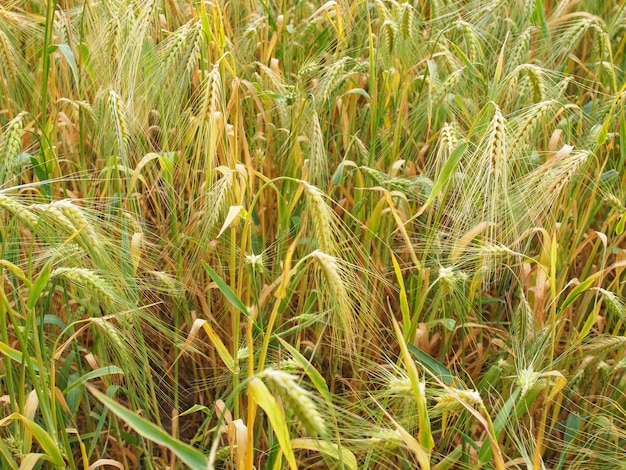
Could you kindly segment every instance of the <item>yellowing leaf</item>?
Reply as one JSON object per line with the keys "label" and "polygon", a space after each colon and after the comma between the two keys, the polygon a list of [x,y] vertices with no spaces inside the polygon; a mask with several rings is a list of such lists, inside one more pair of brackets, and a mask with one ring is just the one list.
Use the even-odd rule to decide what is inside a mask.
{"label": "yellowing leaf", "polygon": [[254,399],[257,403],[265,412],[270,422],[279,443],[281,449],[285,456],[291,470],[297,470],[297,467],[290,440],[288,427],[282,410],[269,390],[261,380],[257,378],[253,378],[248,385]]}
{"label": "yellowing leaf", "polygon": [[238,205],[239,206],[230,206],[229,211],[227,215],[220,231],[217,236],[218,239],[229,226],[239,217],[245,218],[247,216],[247,212],[242,206]]}

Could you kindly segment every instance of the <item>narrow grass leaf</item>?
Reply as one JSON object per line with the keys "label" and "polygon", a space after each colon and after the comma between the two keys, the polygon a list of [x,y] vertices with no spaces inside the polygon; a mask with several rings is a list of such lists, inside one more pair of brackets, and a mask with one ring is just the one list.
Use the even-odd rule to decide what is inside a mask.
{"label": "narrow grass leaf", "polygon": [[31,289],[29,295],[27,302],[27,307],[30,309],[34,308],[41,293],[44,289],[48,283],[50,275],[53,265],[52,258],[46,264],[33,284]]}
{"label": "narrow grass leaf", "polygon": [[198,450],[174,438],[162,429],[128,409],[121,405],[111,398],[100,392],[92,386],[87,385],[90,392],[117,416],[125,422],[134,430],[143,437],[155,443],[163,446],[169,449],[185,464],[193,470],[206,470],[208,465],[208,457]]}
{"label": "narrow grass leaf", "polygon": [[617,235],[621,235],[624,231],[624,230],[626,223],[626,211],[625,211],[620,218],[617,225],[616,224],[615,232]]}
{"label": "narrow grass leaf", "polygon": [[429,450],[434,447],[434,440],[432,435],[428,411],[424,389],[424,387],[420,381],[418,371],[414,361],[411,357],[405,341],[397,321],[392,317],[393,324],[396,335],[401,351],[401,355],[408,375],[410,380],[411,386],[416,403],[418,412],[418,422],[419,426],[418,437],[421,446]]}
{"label": "narrow grass leaf", "polygon": [[355,94],[363,97],[369,100],[371,99],[370,95],[364,89],[360,88],[353,88],[355,89],[351,89],[344,93],[344,95]]}
{"label": "narrow grass leaf", "polygon": [[[518,398],[521,392],[521,388],[517,387],[515,390],[507,400],[496,416],[493,426],[494,426],[495,438],[497,441],[505,428],[507,423],[511,416]],[[485,440],[478,453],[479,462],[486,463],[490,459],[493,454],[493,450],[489,440]]]}
{"label": "narrow grass leaf", "polygon": [[83,375],[71,383],[63,392],[64,395],[68,393],[68,392],[92,379],[98,378],[109,375],[120,374],[124,375],[124,370],[119,367],[115,366],[105,366],[89,372]]}
{"label": "narrow grass leaf", "polygon": [[303,369],[311,381],[313,385],[322,396],[329,404],[332,403],[332,398],[326,382],[320,373],[298,350],[281,338],[277,337],[284,348],[288,350],[295,360]]}
{"label": "narrow grass leaf", "polygon": [[400,306],[402,317],[403,326],[405,334],[405,341],[409,342],[409,336],[411,333],[411,320],[406,290],[402,274],[401,269],[393,252],[390,252],[396,277],[400,287],[399,297],[400,301]]}
{"label": "narrow grass leaf", "polygon": [[538,21],[545,40],[550,42],[550,37],[548,25],[547,20],[545,14],[544,4],[543,0],[535,0],[535,6],[534,10],[535,20]]}
{"label": "narrow grass leaf", "polygon": [[477,70],[473,63],[461,49],[455,44],[455,43],[451,42],[449,43],[461,59],[470,72],[478,79],[480,80],[481,84],[485,85],[485,80],[481,73]]}
{"label": "narrow grass leaf", "polygon": [[213,269],[209,264],[204,261],[202,261],[203,266],[207,272],[230,303],[240,310],[243,314],[247,316],[248,312],[247,308],[241,300],[231,289],[227,284]]}
{"label": "narrow grass leaf", "polygon": [[438,176],[426,201],[419,210],[412,218],[413,219],[418,217],[426,211],[426,210],[433,202],[450,179],[459,163],[468,146],[466,142],[462,141],[456,147],[447,160]]}
{"label": "narrow grass leaf", "polygon": [[58,48],[58,49],[66,60],[70,68],[73,77],[76,83],[79,81],[78,76],[78,67],[73,53],[71,49],[68,44],[64,43],[60,44],[50,47],[53,48]]}
{"label": "narrow grass leaf", "polygon": [[407,344],[408,350],[414,355],[418,362],[428,369],[432,373],[442,380],[446,385],[451,386],[455,384],[457,389],[461,390],[464,388],[460,385],[458,377],[453,374],[450,370],[434,358],[412,344]]}
{"label": "narrow grass leaf", "polygon": [[23,354],[19,351],[9,346],[4,343],[0,342],[0,352],[7,357],[20,364],[22,364],[23,360]]}
{"label": "narrow grass leaf", "polygon": [[350,470],[358,470],[357,460],[354,454],[345,448],[341,448],[336,444],[324,441],[305,438],[301,438],[299,439],[292,439],[291,444],[293,449],[302,449],[316,451],[343,463],[344,467]]}
{"label": "narrow grass leaf", "polygon": [[596,273],[591,276],[584,281],[579,284],[571,291],[562,304],[561,307],[563,310],[570,306],[578,296],[588,289],[598,278],[600,273]]}

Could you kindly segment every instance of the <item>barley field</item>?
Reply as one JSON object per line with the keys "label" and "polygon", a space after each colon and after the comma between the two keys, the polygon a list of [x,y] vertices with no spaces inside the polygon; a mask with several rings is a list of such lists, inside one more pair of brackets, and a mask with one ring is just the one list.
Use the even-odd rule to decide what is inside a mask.
{"label": "barley field", "polygon": [[0,469],[433,469],[626,469],[626,53],[626,1],[572,0],[131,0],[0,0]]}

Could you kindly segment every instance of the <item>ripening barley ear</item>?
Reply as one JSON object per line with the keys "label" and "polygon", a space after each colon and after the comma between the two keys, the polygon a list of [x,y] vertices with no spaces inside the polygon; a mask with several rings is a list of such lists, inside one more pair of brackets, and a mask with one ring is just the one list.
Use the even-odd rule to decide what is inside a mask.
{"label": "ripening barley ear", "polygon": [[311,133],[310,138],[309,164],[308,167],[308,181],[313,184],[319,187],[326,187],[328,178],[328,162],[325,145],[325,141],[318,114],[313,111],[311,119],[313,121],[309,127]]}
{"label": "ripening barley ear", "polygon": [[526,219],[536,226],[541,226],[543,221],[547,220],[550,211],[568,186],[592,159],[592,154],[588,151],[574,151],[572,146],[564,146],[542,165],[529,173],[521,179],[514,196],[515,206],[524,210]]}
{"label": "ripening barley ear", "polygon": [[467,50],[467,55],[471,63],[475,64],[479,62],[479,57],[482,57],[482,50],[480,46],[478,33],[473,25],[465,21],[461,20],[456,23],[456,29],[462,32],[461,33]]}
{"label": "ripening barley ear", "polygon": [[573,7],[573,0],[561,0],[556,3],[555,7],[550,15],[550,19],[553,20],[559,19],[567,13],[569,9]]}
{"label": "ripening barley ear", "polygon": [[533,93],[534,101],[539,102],[546,99],[548,94],[548,90],[546,85],[544,76],[542,70],[538,67],[530,64],[526,64],[521,66],[528,76],[530,81]]}
{"label": "ripening barley ear", "polygon": [[401,35],[404,39],[413,39],[413,31],[415,12],[415,8],[409,3],[402,3],[399,7],[400,12],[399,27],[399,31]]}
{"label": "ripening barley ear", "polygon": [[[0,95],[9,114],[14,115],[23,110],[32,109],[33,102],[38,99],[35,84],[26,59],[22,51],[30,47],[35,47],[34,38],[40,36],[39,26],[30,25],[28,21],[17,14],[16,20],[21,21],[25,32],[23,33],[18,29],[2,28],[8,24],[0,25]],[[8,22],[9,18],[0,16],[0,24],[3,21]]]}
{"label": "ripening barley ear", "polygon": [[519,290],[519,302],[517,308],[513,311],[512,328],[512,334],[519,339],[520,344],[524,344],[527,340],[531,340],[535,332],[534,321],[534,313],[522,289]]}
{"label": "ripening barley ear", "polygon": [[434,90],[435,90],[431,98],[433,105],[437,106],[440,102],[445,101],[446,96],[454,89],[461,80],[462,76],[465,71],[465,67],[461,67],[449,74],[447,76]]}
{"label": "ripening barley ear", "polygon": [[53,29],[53,40],[60,44],[68,44],[71,48],[72,44],[70,38],[74,37],[75,32],[73,30],[72,25],[66,15],[64,10],[57,10],[54,12]]}
{"label": "ripening barley ear", "polygon": [[557,113],[560,106],[557,100],[548,100],[536,104],[530,107],[523,120],[517,122],[513,131],[513,136],[509,148],[509,154],[511,159],[518,161],[525,155],[527,142],[535,142],[538,140],[537,135],[540,132],[549,134],[552,127],[552,122]]}
{"label": "ripening barley ear", "polygon": [[336,336],[336,340],[341,343],[345,342],[349,351],[353,351],[356,344],[356,338],[358,334],[357,320],[358,316],[352,285],[347,282],[348,274],[341,266],[338,259],[317,249],[311,255],[321,274],[322,289],[321,290],[322,308],[330,308],[330,315],[333,332]]}
{"label": "ripening barley ear", "polygon": [[[595,25],[597,26],[595,18],[587,16],[580,16],[574,15],[569,19],[561,20],[557,23],[559,27],[564,28],[563,32],[558,35],[559,39],[554,50],[552,60],[556,62],[559,57],[561,61],[567,60],[569,54],[576,50],[576,47],[579,43],[587,31]],[[559,23],[566,21],[564,26]],[[563,18],[567,18],[565,15]]]}
{"label": "ripening barley ear", "polygon": [[14,175],[15,170],[18,168],[18,157],[22,151],[22,139],[24,131],[24,114],[20,113],[8,123],[0,137],[0,186],[4,186]]}
{"label": "ripening barley ear", "polygon": [[459,135],[459,130],[452,124],[445,121],[439,131],[439,134],[437,142],[436,151],[431,153],[431,156],[427,162],[426,168],[431,169],[433,178],[434,177],[441,174],[444,165],[452,153],[457,147],[459,143],[459,139],[464,137]]}
{"label": "ripening barley ear", "polygon": [[459,233],[464,233],[470,228],[482,222],[490,223],[486,237],[487,243],[498,244],[503,234],[506,235],[511,226],[509,202],[511,187],[511,163],[507,157],[507,144],[506,129],[507,123],[500,109],[496,104],[492,103],[494,112],[485,133],[481,138],[477,148],[469,157],[467,163],[467,174],[469,178],[462,197],[468,202],[461,202],[461,208],[467,204],[472,204],[476,206],[476,218],[466,217],[458,222],[468,229],[462,229]]}
{"label": "ripening barley ear", "polygon": [[338,226],[337,217],[325,200],[325,196],[320,189],[313,185],[307,183],[303,183],[305,187],[305,197],[309,224],[315,236],[319,250],[322,252],[332,256],[338,254],[338,245],[337,240]]}
{"label": "ripening barley ear", "polygon": [[[624,348],[626,348],[626,336],[600,336],[593,339],[585,345],[584,350],[585,352],[593,357],[593,362],[597,363],[608,356],[611,352],[616,352],[616,358],[623,357]],[[622,354],[618,353],[622,350]]]}
{"label": "ripening barley ear", "polygon": [[386,53],[390,56],[393,56],[397,35],[398,35],[397,26],[395,22],[391,20],[386,20],[382,25],[380,31],[381,39],[384,44]]}
{"label": "ripening barley ear", "polygon": [[33,231],[38,225],[40,218],[26,206],[21,203],[18,198],[14,197],[7,193],[0,192],[0,207],[11,214],[13,216],[18,218],[29,230]]}
{"label": "ripening barley ear", "polygon": [[[187,224],[185,231],[189,236],[197,237],[197,253],[189,258],[191,261],[198,262],[203,258],[202,251],[206,249],[211,241],[215,239],[221,222],[229,207],[235,203],[238,179],[242,177],[237,170],[232,170],[221,167],[211,172],[217,176],[222,176],[218,179],[211,181],[210,190],[205,189],[203,195],[201,195],[195,205],[189,209]],[[195,213],[190,213],[192,209]]]}
{"label": "ripening barley ear", "polygon": [[117,144],[119,155],[123,163],[128,166],[128,147],[130,139],[130,134],[126,112],[124,103],[120,96],[113,90],[109,90],[108,97],[108,103],[110,115],[113,121],[114,131]]}
{"label": "ripening barley ear", "polygon": [[193,75],[197,68],[201,49],[206,46],[202,31],[202,24],[196,17],[184,24],[158,45],[156,52],[159,62],[152,75],[147,78],[150,87],[154,87],[149,91],[154,91],[154,98],[157,103],[160,98],[159,93],[163,86],[167,87],[170,92],[162,111],[174,122],[178,122],[180,110],[189,99],[188,94]]}
{"label": "ripening barley ear", "polygon": [[122,27],[120,23],[120,16],[116,14],[109,19],[106,27],[105,40],[105,50],[109,52],[109,62],[114,75],[118,69],[121,58],[120,53],[120,47],[122,31]]}
{"label": "ripening barley ear", "polygon": [[[197,74],[202,77],[197,92],[193,95],[190,106],[186,108],[182,117],[170,116],[171,110],[165,109],[164,125],[168,128],[172,126],[181,126],[175,130],[176,134],[174,141],[182,149],[182,153],[185,158],[181,167],[185,168],[183,177],[189,179],[190,188],[195,195],[198,189],[197,184],[209,184],[213,169],[221,163],[219,158],[221,145],[224,141],[226,125],[223,106],[225,97],[222,83],[223,79],[219,62],[210,69]],[[202,174],[204,178],[198,178]],[[196,177],[199,181],[193,181]],[[176,103],[171,104],[176,107]]]}
{"label": "ripening barley ear", "polygon": [[333,103],[339,89],[346,80],[350,73],[348,67],[351,61],[351,57],[344,57],[328,65],[319,82],[319,83],[315,90],[316,102],[325,105]]}
{"label": "ripening barley ear", "polygon": [[507,74],[514,70],[517,67],[527,62],[530,47],[533,34],[537,34],[537,28],[533,26],[529,26],[518,36],[513,44],[510,52],[507,56],[505,68]]}
{"label": "ripening barley ear", "polygon": [[148,417],[160,426],[161,417],[159,407],[172,406],[172,396],[167,383],[161,381],[158,389],[155,389],[155,377],[159,372],[164,373],[160,365],[164,359],[159,352],[149,350],[145,337],[151,335],[156,337],[155,332],[163,334],[165,330],[151,330],[151,322],[157,319],[137,310],[100,317],[90,317],[89,322],[92,326],[93,343],[90,348],[93,359],[97,365],[106,366],[114,364],[122,368],[124,372],[122,385],[134,407],[140,406]]}
{"label": "ripening barley ear", "polygon": [[[132,24],[127,25],[131,28],[127,34],[128,42],[123,44],[123,49],[122,56],[127,59],[124,64],[124,81],[127,81],[128,88],[127,92],[129,97],[135,95],[134,85],[140,83],[139,76],[141,72],[139,67],[142,63],[142,50],[144,45],[152,40],[153,31],[160,29],[158,16],[160,4],[159,0],[146,0],[141,6],[136,17],[133,15],[129,17]],[[132,2],[128,2],[127,10],[137,8]]]}
{"label": "ripening barley ear", "polygon": [[611,317],[614,317],[609,319],[615,320],[618,325],[626,323],[626,300],[620,296],[616,295],[615,293],[605,289],[601,288],[597,288],[598,292],[600,292],[602,296],[608,312]]}
{"label": "ripening barley ear", "polygon": [[5,77],[9,83],[17,83],[18,79],[18,74],[17,57],[19,57],[15,49],[4,31],[0,30],[0,57],[3,63],[3,70]]}
{"label": "ripening barley ear", "polygon": [[108,283],[94,271],[90,269],[80,268],[72,268],[60,267],[52,271],[51,275],[51,279],[58,278],[63,278],[82,290],[90,296],[84,299],[79,295],[79,300],[90,300],[85,304],[94,312],[98,312],[98,306],[104,307],[105,311],[111,312],[116,304],[116,299],[122,297],[118,294],[116,294],[112,286]]}
{"label": "ripening barley ear", "polygon": [[328,433],[325,421],[320,412],[317,405],[313,399],[313,394],[298,384],[299,377],[280,370],[266,369],[258,376],[269,382],[270,388],[282,398],[283,402],[283,406],[293,413],[308,435],[315,438],[319,437],[326,438]]}
{"label": "ripening barley ear", "polygon": [[465,410],[464,403],[472,407],[480,407],[485,406],[479,392],[472,390],[454,390],[454,392],[447,391],[440,394],[435,397],[436,404],[433,411],[444,413],[456,413]]}
{"label": "ripening barley ear", "polygon": [[386,3],[382,0],[375,0],[374,5],[375,6],[378,18],[381,24],[385,21],[387,20],[391,20],[392,18],[391,13],[385,4]]}
{"label": "ripening barley ear", "polygon": [[65,234],[68,237],[75,237],[76,242],[85,250],[89,253],[92,259],[101,262],[105,261],[105,244],[103,244],[101,235],[98,233],[82,208],[76,205],[69,200],[62,200],[47,204],[31,204],[30,211],[39,215],[38,224],[38,235],[44,238],[49,237],[57,237],[61,234]]}

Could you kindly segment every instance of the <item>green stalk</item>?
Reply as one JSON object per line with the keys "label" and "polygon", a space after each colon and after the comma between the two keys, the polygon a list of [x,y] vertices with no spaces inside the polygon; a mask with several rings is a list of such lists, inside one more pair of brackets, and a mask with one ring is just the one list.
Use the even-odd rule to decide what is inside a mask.
{"label": "green stalk", "polygon": [[54,14],[56,7],[56,0],[48,0],[47,4],[45,26],[44,45],[42,63],[41,103],[41,118],[43,133],[47,135],[48,131],[47,107],[48,91],[48,79],[50,64],[50,59],[49,48],[52,44],[52,36],[53,30]]}

